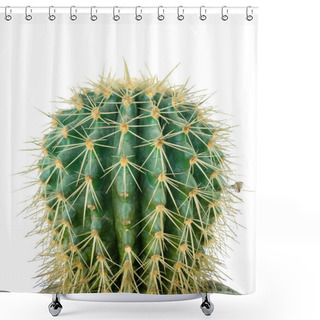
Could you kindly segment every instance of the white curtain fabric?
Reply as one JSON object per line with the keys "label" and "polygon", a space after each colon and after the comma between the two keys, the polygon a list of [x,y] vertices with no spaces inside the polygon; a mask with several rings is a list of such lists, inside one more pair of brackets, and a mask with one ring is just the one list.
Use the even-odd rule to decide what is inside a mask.
{"label": "white curtain fabric", "polygon": [[256,10],[252,21],[247,21],[245,8],[229,8],[228,21],[221,20],[221,9],[208,8],[206,21],[199,20],[199,9],[185,9],[183,22],[178,20],[176,9],[166,9],[164,21],[157,20],[157,8],[144,9],[142,21],[135,21],[133,9],[121,9],[119,22],[112,20],[112,9],[99,10],[97,21],[90,21],[90,9],[78,10],[77,20],[71,22],[68,8],[57,10],[55,21],[49,21],[47,9],[33,10],[32,21],[27,21],[23,10],[14,10],[11,21],[0,18],[0,94],[1,98],[0,129],[0,197],[1,201],[0,224],[0,290],[23,292],[38,292],[35,277],[40,262],[31,262],[40,249],[35,247],[37,236],[24,237],[33,228],[33,222],[21,212],[35,188],[22,189],[28,182],[25,176],[17,174],[33,161],[32,152],[24,152],[31,146],[25,142],[40,136],[48,119],[43,113],[53,112],[58,106],[59,97],[70,97],[70,88],[79,85],[85,85],[88,80],[97,80],[99,75],[110,70],[119,77],[123,77],[125,60],[133,77],[139,77],[139,72],[147,73],[146,64],[152,73],[162,79],[178,64],[177,68],[170,77],[170,83],[183,84],[189,79],[188,85],[212,95],[206,104],[222,112],[218,116],[228,120],[228,124],[232,126],[231,137],[235,146],[232,151],[234,173],[238,180],[245,183],[240,195],[243,201],[239,206],[241,213],[237,216],[236,241],[230,241],[228,256],[225,260],[227,277],[225,283],[242,294],[253,292],[255,284],[254,257],[255,176],[256,78],[256,46],[258,14]]}

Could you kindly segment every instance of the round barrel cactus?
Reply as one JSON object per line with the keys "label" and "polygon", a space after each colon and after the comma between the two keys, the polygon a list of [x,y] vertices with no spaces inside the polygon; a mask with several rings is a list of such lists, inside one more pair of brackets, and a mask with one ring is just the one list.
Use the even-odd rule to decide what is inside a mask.
{"label": "round barrel cactus", "polygon": [[124,79],[102,76],[98,82],[90,84],[90,88],[73,89],[72,99],[62,101],[68,105],[50,116],[52,120],[47,132],[38,144],[41,149],[41,155],[33,169],[39,169],[39,188],[29,209],[33,211],[36,223],[35,233],[41,233],[43,237],[40,243],[42,250],[38,257],[42,262],[38,276],[43,292],[55,293],[128,292],[155,294],[180,294],[202,292],[234,292],[224,284],[223,259],[227,245],[227,239],[233,235],[230,225],[236,212],[233,205],[235,197],[230,189],[230,171],[227,164],[228,131],[210,117],[211,109],[204,107],[207,97],[198,95],[184,85],[176,86],[152,76],[131,79],[126,65]]}

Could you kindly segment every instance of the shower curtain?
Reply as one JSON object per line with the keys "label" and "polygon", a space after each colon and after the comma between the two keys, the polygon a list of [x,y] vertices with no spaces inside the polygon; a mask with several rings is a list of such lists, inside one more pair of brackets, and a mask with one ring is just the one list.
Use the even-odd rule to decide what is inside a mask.
{"label": "shower curtain", "polygon": [[254,253],[256,102],[256,43],[258,14],[256,8],[162,8],[94,8],[19,8],[1,7],[0,12],[0,87],[1,97],[0,138],[0,195],[1,203],[0,244],[1,252],[0,275],[0,290],[20,292],[69,293],[121,292],[147,294],[183,294],[203,292],[246,294],[254,290]]}

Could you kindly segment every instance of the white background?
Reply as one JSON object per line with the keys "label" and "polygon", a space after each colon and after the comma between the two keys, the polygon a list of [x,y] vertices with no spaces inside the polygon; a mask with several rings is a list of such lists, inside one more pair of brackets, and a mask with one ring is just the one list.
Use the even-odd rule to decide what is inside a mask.
{"label": "white background", "polygon": [[[257,292],[251,295],[237,297],[217,295],[213,296],[216,308],[213,318],[218,319],[268,319],[272,320],[319,319],[318,305],[320,280],[320,247],[320,212],[318,203],[320,175],[318,168],[320,161],[318,124],[320,113],[319,93],[320,55],[319,37],[320,23],[319,17],[320,4],[316,1],[277,1],[273,0],[259,1],[203,1],[199,4],[195,1],[168,1],[155,2],[150,0],[109,2],[96,0],[92,5],[186,5],[259,5],[259,67],[258,176],[257,253]],[[66,319],[194,319],[200,319],[204,317],[199,309],[200,300],[175,303],[141,304],[120,304],[77,302],[63,301],[64,308],[60,316]],[[0,298],[1,315],[3,319],[45,319],[51,317],[46,308],[51,297],[45,295],[1,293]],[[71,2],[65,1],[21,1],[15,0],[9,5],[88,5],[88,0]]]}

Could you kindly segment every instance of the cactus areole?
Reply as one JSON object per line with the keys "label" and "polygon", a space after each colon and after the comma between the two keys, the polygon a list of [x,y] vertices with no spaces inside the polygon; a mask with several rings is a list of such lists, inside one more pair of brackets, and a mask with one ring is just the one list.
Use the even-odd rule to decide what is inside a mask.
{"label": "cactus areole", "polygon": [[184,85],[172,85],[165,79],[161,81],[153,76],[131,79],[126,65],[124,78],[102,77],[88,88],[73,89],[73,97],[63,101],[68,105],[50,116],[52,121],[46,135],[37,143],[41,150],[41,155],[34,167],[39,170],[39,189],[29,209],[34,211],[36,223],[35,233],[42,234],[41,246],[42,250],[38,257],[42,262],[38,275],[42,292],[57,293],[123,292],[157,294],[182,294],[204,292],[235,292],[223,284],[224,275],[222,271],[227,239],[231,237],[229,224],[236,212],[233,206],[234,196],[228,187],[230,177],[226,140],[227,133],[213,117],[212,109],[204,106],[207,96],[198,96]]}

